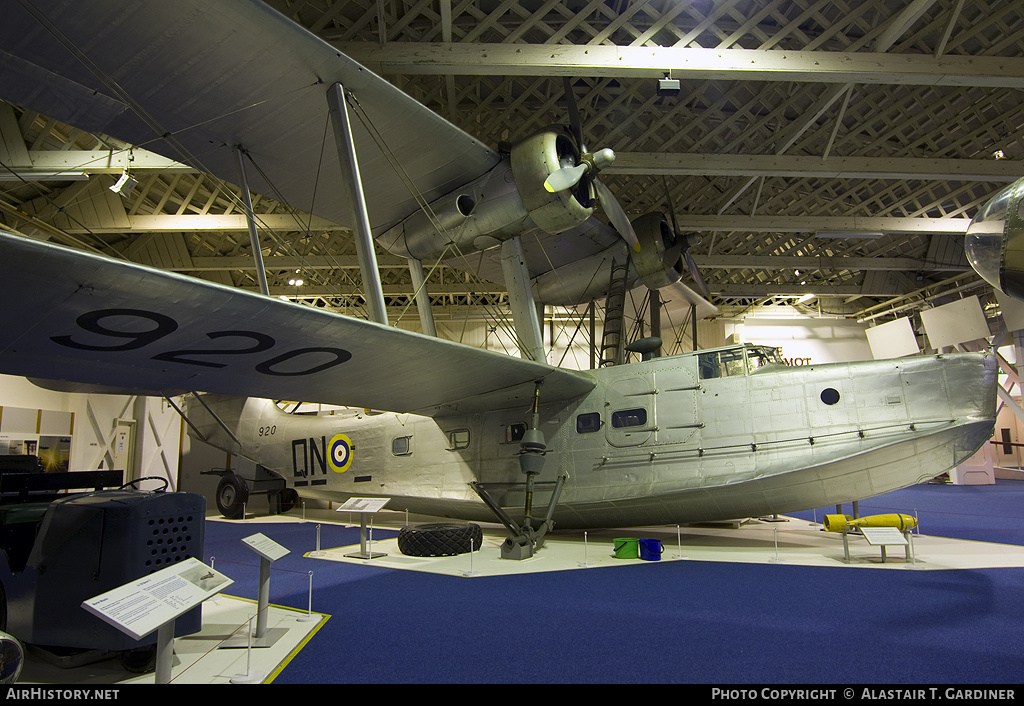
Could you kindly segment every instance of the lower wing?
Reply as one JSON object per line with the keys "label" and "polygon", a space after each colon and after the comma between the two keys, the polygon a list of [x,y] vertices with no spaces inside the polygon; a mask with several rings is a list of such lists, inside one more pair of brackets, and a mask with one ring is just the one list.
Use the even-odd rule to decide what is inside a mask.
{"label": "lower wing", "polygon": [[530,403],[535,382],[542,381],[544,401],[567,400],[587,393],[595,384],[586,374],[553,367],[135,264],[111,259],[0,231],[0,295],[5,303],[0,339],[0,373],[93,385],[140,394],[169,394],[192,391],[327,403],[432,415],[493,409]]}

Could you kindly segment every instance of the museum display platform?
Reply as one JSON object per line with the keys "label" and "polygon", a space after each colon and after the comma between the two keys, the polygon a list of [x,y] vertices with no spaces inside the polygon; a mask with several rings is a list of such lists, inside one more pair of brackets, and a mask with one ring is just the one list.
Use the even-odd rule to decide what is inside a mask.
{"label": "museum display platform", "polygon": [[[520,561],[501,560],[499,548],[506,534],[500,525],[483,524],[483,547],[473,554],[434,558],[402,556],[397,545],[397,530],[406,524],[432,519],[385,511],[373,515],[370,548],[374,559],[353,558],[359,551],[360,517],[332,510],[311,510],[301,515],[251,516],[237,521],[209,516],[209,534],[229,533],[219,546],[215,568],[230,575],[252,573],[255,567],[243,566],[225,553],[225,548],[237,543],[234,537],[257,531],[274,540],[279,534],[291,549],[289,577],[273,579],[280,585],[289,584],[292,605],[306,602],[305,573],[330,573],[325,565],[345,564],[359,576],[365,567],[367,581],[395,570],[469,579],[625,567],[640,573],[659,565],[703,562],[833,568],[836,572],[868,570],[907,572],[1024,567],[1024,546],[941,537],[914,532],[906,555],[903,547],[890,548],[887,558],[860,536],[849,536],[850,560],[845,560],[842,534],[824,532],[819,522],[793,517],[775,517],[712,525],[555,532],[534,557]],[[196,635],[176,639],[171,683],[244,683],[243,674],[255,675],[254,683],[269,683],[296,656],[330,616],[291,608],[275,605],[276,594],[272,594],[268,630],[274,637],[274,645],[246,651],[246,625],[255,612],[255,601],[221,595],[203,605],[203,630]],[[153,684],[154,674],[130,675],[113,659],[73,668],[59,668],[30,653],[18,684]],[[657,560],[615,556],[616,541],[625,538],[654,539],[663,551]],[[354,543],[316,548],[322,526],[329,538],[341,536]],[[251,588],[244,581],[228,589],[244,596]]]}
{"label": "museum display platform", "polygon": [[[254,627],[256,602],[224,595],[220,595],[203,604],[203,628],[199,633],[175,639],[171,683],[190,684],[246,683],[245,674],[255,678],[254,684],[269,681],[327,620],[329,616],[313,613],[313,620],[308,619],[308,612],[270,605],[266,624],[269,646],[246,649],[249,643],[247,631],[251,619]],[[129,674],[114,657],[79,666],[63,667],[43,657],[30,647],[18,684],[73,684],[77,685],[154,684],[154,672],[138,675]]]}

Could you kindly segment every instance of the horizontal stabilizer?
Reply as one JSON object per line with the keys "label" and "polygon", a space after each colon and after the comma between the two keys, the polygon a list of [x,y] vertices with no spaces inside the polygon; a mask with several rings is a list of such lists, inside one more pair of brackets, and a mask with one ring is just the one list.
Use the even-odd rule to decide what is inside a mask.
{"label": "horizontal stabilizer", "polygon": [[542,400],[564,400],[583,395],[595,386],[587,375],[325,311],[189,277],[103,257],[0,231],[0,295],[5,303],[0,339],[0,373],[94,385],[143,394],[172,394],[185,390],[334,404],[433,415],[501,408],[531,403],[534,381],[543,381]]}

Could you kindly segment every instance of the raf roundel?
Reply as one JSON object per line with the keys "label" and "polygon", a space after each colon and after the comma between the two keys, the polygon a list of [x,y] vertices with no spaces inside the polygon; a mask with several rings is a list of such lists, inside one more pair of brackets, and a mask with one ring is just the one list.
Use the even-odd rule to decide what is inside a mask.
{"label": "raf roundel", "polygon": [[329,450],[329,463],[331,470],[337,473],[343,473],[350,467],[352,459],[352,444],[350,438],[343,434],[337,434],[331,439]]}

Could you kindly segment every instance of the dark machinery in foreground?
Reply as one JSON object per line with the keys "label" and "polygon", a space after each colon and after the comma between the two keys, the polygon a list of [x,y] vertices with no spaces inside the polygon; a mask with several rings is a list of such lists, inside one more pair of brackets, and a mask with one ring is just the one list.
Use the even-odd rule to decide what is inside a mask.
{"label": "dark machinery in foreground", "polygon": [[[81,602],[190,557],[202,559],[205,523],[205,498],[196,494],[165,492],[134,490],[135,481],[121,485],[121,471],[42,473],[0,470],[0,629],[41,652],[43,656],[64,667],[117,655],[127,670],[147,671],[155,653],[156,634],[137,641],[82,609]],[[176,635],[196,633],[201,627],[201,608],[195,609],[176,621]],[[88,487],[88,492],[66,493]]]}

